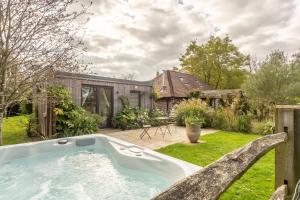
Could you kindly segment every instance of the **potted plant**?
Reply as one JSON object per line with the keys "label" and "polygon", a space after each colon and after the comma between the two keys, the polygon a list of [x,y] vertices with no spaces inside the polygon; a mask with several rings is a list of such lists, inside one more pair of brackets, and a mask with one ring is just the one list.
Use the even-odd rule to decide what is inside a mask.
{"label": "potted plant", "polygon": [[185,118],[186,130],[186,132],[187,136],[191,143],[197,143],[198,140],[200,136],[201,131],[201,127],[204,122],[204,119],[196,116],[189,116]]}

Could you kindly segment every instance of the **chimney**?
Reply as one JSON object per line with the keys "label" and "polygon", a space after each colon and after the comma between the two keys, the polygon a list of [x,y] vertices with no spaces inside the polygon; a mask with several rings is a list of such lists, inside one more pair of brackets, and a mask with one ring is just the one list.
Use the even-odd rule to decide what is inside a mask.
{"label": "chimney", "polygon": [[162,86],[161,90],[163,93],[166,89],[165,80],[166,76],[165,78],[166,74],[166,72],[167,71],[163,70],[162,75]]}
{"label": "chimney", "polygon": [[160,75],[159,70],[157,70],[156,74],[156,78],[157,77]]}

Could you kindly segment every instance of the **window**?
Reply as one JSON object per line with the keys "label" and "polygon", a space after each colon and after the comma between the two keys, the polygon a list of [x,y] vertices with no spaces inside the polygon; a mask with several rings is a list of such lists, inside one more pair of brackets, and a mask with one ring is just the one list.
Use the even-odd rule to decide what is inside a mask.
{"label": "window", "polygon": [[96,113],[97,111],[97,106],[96,91],[96,87],[92,86],[82,86],[81,94],[82,98],[81,105],[84,109],[92,113]]}
{"label": "window", "polygon": [[90,85],[83,85],[81,91],[81,106],[86,110],[92,113],[96,113],[100,115],[103,119],[104,121],[101,127],[105,127],[110,125],[111,117],[112,119],[113,107],[113,88],[111,87],[100,86]]}
{"label": "window", "polygon": [[139,91],[130,91],[129,101],[131,106],[133,107],[140,108],[141,108],[141,92]]}

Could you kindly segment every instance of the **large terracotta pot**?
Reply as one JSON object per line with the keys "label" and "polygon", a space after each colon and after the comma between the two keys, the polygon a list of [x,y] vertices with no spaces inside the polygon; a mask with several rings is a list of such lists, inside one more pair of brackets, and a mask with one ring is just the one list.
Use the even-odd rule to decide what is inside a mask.
{"label": "large terracotta pot", "polygon": [[191,143],[197,143],[198,140],[200,136],[201,132],[201,126],[199,125],[192,125],[186,124],[186,132],[187,136]]}

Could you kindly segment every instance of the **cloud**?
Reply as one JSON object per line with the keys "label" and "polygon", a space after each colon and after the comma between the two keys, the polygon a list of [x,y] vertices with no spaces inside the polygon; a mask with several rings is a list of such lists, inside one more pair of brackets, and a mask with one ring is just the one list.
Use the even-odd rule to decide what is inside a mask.
{"label": "cloud", "polygon": [[156,0],[143,1],[123,0],[94,0],[91,10],[94,14],[87,25],[86,41],[88,49],[85,60],[92,63],[90,67],[91,71],[102,75],[115,76],[131,73],[135,73],[138,80],[152,79],[158,70],[167,69],[180,65],[178,59],[190,41],[196,39],[200,43],[205,42],[212,33],[221,36],[229,34],[235,44],[240,48],[242,52],[262,58],[274,49],[282,49],[290,53],[298,50],[300,42],[299,34],[300,26],[298,20],[300,16],[300,4],[295,0],[267,0],[263,1],[259,0],[246,1],[236,0],[229,1],[219,0],[200,1],[196,0],[166,0],[162,1]]}

